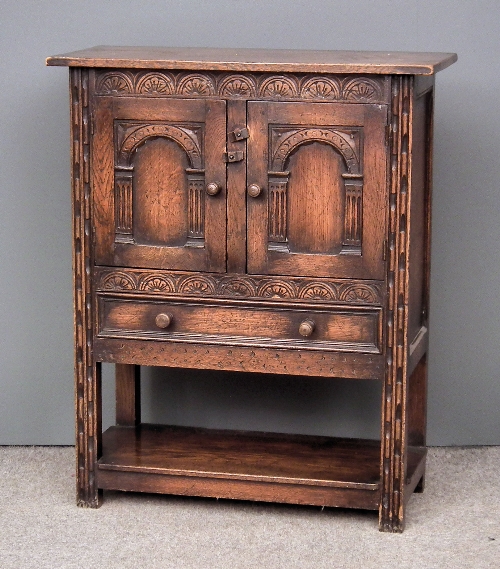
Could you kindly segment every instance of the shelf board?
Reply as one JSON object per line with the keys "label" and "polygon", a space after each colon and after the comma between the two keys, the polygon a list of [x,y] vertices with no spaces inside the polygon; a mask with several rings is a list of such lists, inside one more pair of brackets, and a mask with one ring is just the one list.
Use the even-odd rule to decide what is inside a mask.
{"label": "shelf board", "polygon": [[[143,424],[138,427],[112,427],[103,434],[103,453],[97,469],[98,486],[103,489],[165,493],[186,495],[284,502],[289,503],[377,509],[379,501],[380,477],[380,441],[218,430]],[[418,471],[425,451],[414,451],[410,453],[408,480]]]}

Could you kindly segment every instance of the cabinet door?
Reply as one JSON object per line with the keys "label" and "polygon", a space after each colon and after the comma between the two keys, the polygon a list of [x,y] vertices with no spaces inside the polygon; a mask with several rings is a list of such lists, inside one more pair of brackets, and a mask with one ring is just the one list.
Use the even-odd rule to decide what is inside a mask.
{"label": "cabinet door", "polygon": [[[248,125],[249,129],[247,181],[250,187],[247,202],[248,273],[255,274],[295,275],[371,279],[384,279],[384,243],[386,227],[387,165],[385,136],[387,119],[387,107],[380,105],[326,103],[248,102]],[[252,184],[259,186],[261,192],[254,198],[256,191]]]}
{"label": "cabinet door", "polygon": [[[226,139],[226,114],[224,101],[96,97],[93,121],[94,129],[92,144],[92,183],[95,235],[95,264],[135,267],[226,272],[226,170],[223,156]],[[210,194],[205,190],[210,183]]]}

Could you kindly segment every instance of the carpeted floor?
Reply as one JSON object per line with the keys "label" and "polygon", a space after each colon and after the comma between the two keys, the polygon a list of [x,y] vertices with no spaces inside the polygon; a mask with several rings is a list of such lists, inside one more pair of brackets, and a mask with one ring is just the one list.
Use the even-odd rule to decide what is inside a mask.
{"label": "carpeted floor", "polygon": [[164,569],[254,569],[393,569],[500,569],[500,447],[461,448],[435,448],[430,450],[425,493],[411,496],[406,531],[401,535],[379,533],[376,513],[232,501],[118,493],[106,493],[103,506],[99,510],[77,509],[74,498],[74,449],[66,447],[0,447],[0,569],[71,569],[75,568]]}

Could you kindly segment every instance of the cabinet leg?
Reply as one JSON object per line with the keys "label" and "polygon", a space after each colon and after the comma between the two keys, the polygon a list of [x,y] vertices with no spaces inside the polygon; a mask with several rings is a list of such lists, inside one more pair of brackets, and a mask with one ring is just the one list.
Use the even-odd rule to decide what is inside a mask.
{"label": "cabinet leg", "polygon": [[379,519],[379,530],[382,532],[403,533],[404,529],[404,515],[398,516],[400,517],[389,519]]}
{"label": "cabinet leg", "polygon": [[[421,359],[415,368],[409,380],[409,393],[408,420],[408,444],[412,446],[420,446],[422,447],[426,445],[427,402],[427,355],[425,354]],[[425,481],[425,473],[415,489],[415,492],[423,492]]]}
{"label": "cabinet leg", "polygon": [[101,493],[98,489],[96,477],[96,466],[101,454],[102,431],[101,422],[101,363],[96,363],[85,367],[77,365],[77,408],[76,443],[77,465],[76,479],[77,483],[77,505],[81,507],[98,508],[101,502]]}
{"label": "cabinet leg", "polygon": [[123,426],[136,426],[140,424],[141,419],[140,382],[140,366],[129,364],[116,364],[115,372],[116,382],[116,424]]}

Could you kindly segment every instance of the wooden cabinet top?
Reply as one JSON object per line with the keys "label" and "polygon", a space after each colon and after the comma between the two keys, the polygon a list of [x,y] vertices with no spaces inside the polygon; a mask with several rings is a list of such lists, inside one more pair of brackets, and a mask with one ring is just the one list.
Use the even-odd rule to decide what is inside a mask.
{"label": "wooden cabinet top", "polygon": [[215,48],[130,47],[106,46],[97,46],[90,48],[54,56],[47,58],[47,65],[56,66],[98,67],[160,69],[219,70],[229,71],[343,73],[404,74],[431,75],[449,66],[457,60],[457,55],[453,53],[410,52],[325,51],[303,50],[237,49]]}

